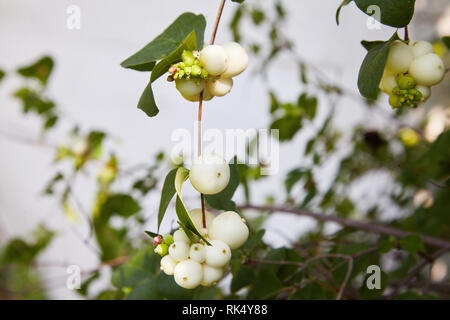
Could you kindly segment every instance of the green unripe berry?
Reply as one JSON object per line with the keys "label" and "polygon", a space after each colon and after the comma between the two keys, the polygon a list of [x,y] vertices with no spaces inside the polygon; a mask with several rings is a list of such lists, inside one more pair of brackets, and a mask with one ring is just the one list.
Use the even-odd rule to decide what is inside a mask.
{"label": "green unripe berry", "polygon": [[393,108],[397,108],[401,107],[404,101],[402,102],[401,100],[402,98],[395,94],[391,94],[389,97],[389,103]]}
{"label": "green unripe berry", "polygon": [[196,76],[200,76],[202,72],[202,70],[200,66],[194,64],[191,68],[191,75]]}
{"label": "green unripe berry", "polygon": [[205,79],[207,78],[209,74],[207,70],[206,69],[202,69],[201,72],[201,78]]}
{"label": "green unripe berry", "polygon": [[163,236],[163,243],[169,246],[174,242],[173,236],[170,234],[166,234],[164,235]]}
{"label": "green unripe berry", "polygon": [[416,82],[415,81],[412,77],[408,76],[401,75],[397,77],[397,82],[400,88],[406,90],[414,88],[416,86]]}
{"label": "green unripe berry", "polygon": [[195,62],[195,58],[192,52],[191,51],[183,50],[182,57],[183,62],[188,66],[192,66],[194,63]]}
{"label": "green unripe berry", "polygon": [[164,256],[167,255],[168,251],[168,245],[164,243],[160,243],[162,244],[157,245],[155,249],[154,248],[154,252],[160,255],[160,256]]}

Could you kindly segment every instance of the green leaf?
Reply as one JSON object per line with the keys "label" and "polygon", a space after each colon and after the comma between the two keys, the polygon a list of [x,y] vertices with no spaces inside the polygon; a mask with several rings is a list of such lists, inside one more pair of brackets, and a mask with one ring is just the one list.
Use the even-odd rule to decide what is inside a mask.
{"label": "green leaf", "polygon": [[238,3],[242,3],[246,0],[232,0],[230,1]]}
{"label": "green leaf", "polygon": [[336,12],[336,13],[335,17],[337,25],[339,25],[340,21],[339,20],[340,13],[342,8],[350,3],[353,0],[343,0],[339,6]]}
{"label": "green leaf", "polygon": [[4,78],[6,74],[5,71],[4,72],[1,68],[0,71],[0,81]]}
{"label": "green leaf", "polygon": [[155,270],[157,270],[160,262],[160,257],[153,252],[153,248],[149,245],[140,250],[130,258],[127,262],[116,269],[111,276],[111,283],[117,288],[134,287],[143,282],[149,278],[153,277]]}
{"label": "green leaf", "polygon": [[384,43],[384,41],[369,41],[363,40],[362,42],[361,40],[361,45],[368,51],[369,51],[374,48]]}
{"label": "green leaf", "polygon": [[45,56],[40,59],[31,65],[19,68],[17,72],[21,75],[28,78],[33,78],[39,80],[45,86],[54,67],[54,63],[52,58],[48,56]]}
{"label": "green leaf", "polygon": [[149,237],[154,238],[158,236],[160,234],[152,232],[147,230],[146,230],[143,232],[149,236]]}
{"label": "green leaf", "polygon": [[212,195],[205,195],[205,199],[210,206],[218,210],[233,211],[237,211],[235,202],[231,200],[240,182],[240,178],[239,173],[237,166],[237,159],[235,158],[231,160],[229,165],[230,169],[230,180],[226,188],[220,192],[216,194]]}
{"label": "green leaf", "polygon": [[324,300],[328,299],[326,290],[321,286],[315,282],[311,282],[302,288],[298,289],[293,295],[291,295],[290,299],[295,300]]}
{"label": "green leaf", "polygon": [[151,86],[151,82],[150,81],[142,94],[138,103],[138,108],[145,112],[149,117],[153,117],[157,115],[159,111],[159,110],[156,104]]}
{"label": "green leaf", "polygon": [[279,140],[283,142],[284,141],[288,141],[292,139],[295,135],[302,127],[302,120],[301,116],[296,116],[288,115],[283,117],[272,122],[270,129],[279,129]]}
{"label": "green leaf", "polygon": [[157,63],[152,72],[150,82],[153,82],[165,73],[166,73],[171,65],[177,62],[182,61],[181,57],[183,50],[193,51],[197,49],[197,43],[195,31],[192,31],[181,43],[178,47],[163,59]]}
{"label": "green leaf", "polygon": [[159,232],[160,225],[163,219],[168,206],[171,200],[175,194],[176,193],[175,184],[175,179],[177,171],[177,169],[172,169],[167,175],[165,179],[161,193],[161,197],[160,202],[158,213],[158,224],[157,228]]}
{"label": "green leaf", "polygon": [[399,240],[399,244],[401,248],[402,249],[411,253],[416,253],[419,251],[424,250],[424,245],[423,241],[419,236],[415,235],[409,235],[404,237]]}
{"label": "green leaf", "polygon": [[254,284],[248,295],[248,299],[271,299],[275,298],[282,286],[281,282],[276,275],[276,274],[268,269],[261,269],[258,273],[254,282]]}
{"label": "green leaf", "polygon": [[106,221],[113,215],[118,215],[125,218],[129,217],[133,215],[141,210],[139,203],[128,194],[114,194],[110,195],[102,206],[100,212],[100,214],[102,221]]}
{"label": "green leaf", "polygon": [[378,244],[378,252],[382,254],[388,253],[390,251],[395,248],[396,244],[396,239],[392,237],[390,237],[382,241]]}
{"label": "green leaf", "polygon": [[253,268],[248,266],[243,266],[241,267],[240,267],[236,274],[234,274],[232,279],[231,286],[231,292],[236,292],[245,287],[248,286],[254,282],[255,278],[255,273]]}
{"label": "green leaf", "polygon": [[[206,243],[210,246],[210,244],[200,233],[195,226],[190,217],[187,210],[185,205],[182,200],[182,186],[189,176],[189,171],[182,167],[178,167],[175,178],[175,187],[177,194],[176,211],[178,218],[182,225],[185,231],[190,231],[201,239]],[[187,232],[188,238],[189,236],[194,243],[196,239],[192,239],[191,235]]]}
{"label": "green leaf", "polygon": [[389,41],[384,42],[373,48],[368,52],[363,62],[359,71],[358,80],[358,87],[361,95],[368,99],[376,100],[379,90],[378,88],[383,74],[387,59],[391,43],[399,38],[396,32]]}
{"label": "green leaf", "polygon": [[130,68],[139,71],[150,71],[154,68],[156,61],[157,61],[165,57],[176,49],[185,38],[194,30],[197,37],[197,47],[202,49],[203,45],[204,30],[206,26],[206,21],[203,15],[196,15],[187,11],[181,15],[168,27],[158,36],[139,51],[122,62],[121,66],[125,68]]}
{"label": "green leaf", "polygon": [[284,182],[287,193],[290,194],[291,191],[295,184],[297,184],[304,175],[305,177],[305,170],[300,168],[296,168],[288,172]]}
{"label": "green leaf", "polygon": [[[377,19],[383,24],[397,28],[401,28],[407,26],[410,22],[414,14],[415,0],[354,0],[359,9],[368,15],[373,15],[374,18]],[[379,9],[379,18],[370,9],[371,6],[377,6]],[[368,10],[369,8],[370,14],[369,14]]]}

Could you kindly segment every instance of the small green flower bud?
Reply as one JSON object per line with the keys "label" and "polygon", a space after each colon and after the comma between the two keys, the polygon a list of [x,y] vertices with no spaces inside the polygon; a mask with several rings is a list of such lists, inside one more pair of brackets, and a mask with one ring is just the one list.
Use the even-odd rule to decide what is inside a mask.
{"label": "small green flower bud", "polygon": [[394,108],[398,108],[402,106],[403,102],[401,102],[401,98],[397,95],[395,94],[391,94],[389,97],[389,104]]}
{"label": "small green flower bud", "polygon": [[163,236],[163,243],[169,246],[174,242],[173,236],[170,234],[166,234],[164,235]]}
{"label": "small green flower bud", "polygon": [[416,82],[415,81],[412,77],[403,75],[401,75],[397,77],[397,82],[401,90],[402,89],[411,89],[415,87],[416,86]]}
{"label": "small green flower bud", "polygon": [[205,79],[207,78],[209,74],[207,70],[206,69],[202,69],[201,72],[201,78]]}
{"label": "small green flower bud", "polygon": [[159,243],[153,251],[161,256],[163,256],[167,255],[168,251],[168,245],[164,243]]}
{"label": "small green flower bud", "polygon": [[200,76],[202,71],[200,67],[201,66],[195,65],[194,64],[191,68],[191,74],[194,76]]}
{"label": "small green flower bud", "polygon": [[191,51],[183,50],[182,57],[183,62],[188,66],[192,66],[194,63],[195,62],[195,58],[192,52]]}

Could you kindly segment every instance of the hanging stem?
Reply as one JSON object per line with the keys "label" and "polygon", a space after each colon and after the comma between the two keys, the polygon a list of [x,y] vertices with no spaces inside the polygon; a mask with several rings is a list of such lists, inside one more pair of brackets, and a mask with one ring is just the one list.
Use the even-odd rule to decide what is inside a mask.
{"label": "hanging stem", "polygon": [[405,26],[404,31],[404,40],[408,42],[409,42],[410,38],[409,40],[409,35],[408,26]]}
{"label": "hanging stem", "polygon": [[[197,142],[198,146],[197,150],[198,152],[198,156],[201,156],[202,150],[201,145],[202,147],[202,114],[203,96],[203,92],[200,93],[198,112],[198,140]],[[221,0],[221,1],[216,19],[210,42],[211,45],[214,44],[216,35],[218,28],[219,23],[221,18],[224,6],[226,0]],[[203,228],[206,228],[206,224],[205,205],[204,196],[205,195],[201,194],[201,202],[202,216],[202,220]]]}

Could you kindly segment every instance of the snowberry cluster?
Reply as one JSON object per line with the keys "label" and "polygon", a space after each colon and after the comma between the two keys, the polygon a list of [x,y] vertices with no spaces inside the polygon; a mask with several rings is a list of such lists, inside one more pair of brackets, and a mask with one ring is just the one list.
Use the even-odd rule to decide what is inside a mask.
{"label": "snowberry cluster", "polygon": [[392,43],[388,56],[384,73],[379,86],[381,90],[389,95],[389,103],[394,108],[398,108],[406,105],[411,106],[415,106],[419,103],[426,101],[432,93],[430,87],[439,83],[443,80],[445,73],[445,67],[443,61],[438,55],[434,53],[434,49],[431,43],[424,41],[418,41],[410,43],[409,45],[402,41],[397,40]]}
{"label": "snowberry cluster", "polygon": [[183,97],[190,101],[199,101],[201,92],[203,92],[202,100],[209,100],[216,96],[223,96],[230,92],[233,85],[232,77],[237,76],[245,70],[248,64],[248,56],[245,49],[237,43],[231,42],[224,45],[211,45],[207,46],[200,51],[188,51],[184,50],[181,57],[182,61],[170,66],[168,80],[175,81],[176,87]]}
{"label": "snowberry cluster", "polygon": [[223,212],[216,217],[211,213],[207,211],[205,212],[206,224],[206,228],[203,228],[202,209],[194,209],[188,213],[197,229],[211,245],[208,245],[202,241],[191,242],[189,238],[182,229],[175,231],[173,235],[158,236],[154,238],[155,252],[163,256],[161,260],[161,270],[168,275],[173,275],[176,283],[180,286],[187,289],[192,289],[200,285],[205,286],[210,286],[216,284],[222,277],[226,271],[231,258],[231,250],[236,249],[243,245],[247,239],[249,234],[248,228],[244,221],[236,212],[230,211]]}

